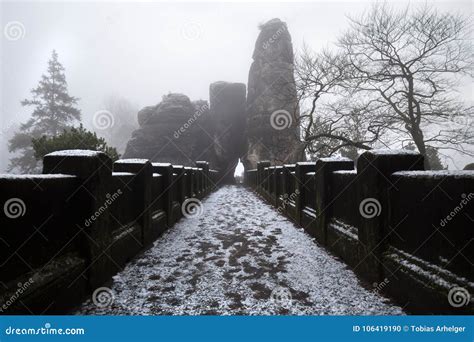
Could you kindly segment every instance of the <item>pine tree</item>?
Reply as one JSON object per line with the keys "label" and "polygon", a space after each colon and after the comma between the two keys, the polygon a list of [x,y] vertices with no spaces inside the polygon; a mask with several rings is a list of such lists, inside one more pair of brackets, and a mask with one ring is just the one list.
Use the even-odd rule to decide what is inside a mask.
{"label": "pine tree", "polygon": [[48,62],[48,66],[47,73],[43,75],[37,87],[31,90],[32,98],[21,101],[22,106],[33,106],[34,109],[30,119],[25,123],[21,125],[19,131],[9,140],[9,152],[18,152],[20,156],[14,157],[10,160],[9,171],[17,170],[26,173],[30,173],[39,171],[39,163],[36,159],[31,140],[42,136],[53,137],[67,129],[75,120],[79,121],[81,116],[80,110],[75,107],[79,98],[72,97],[68,93],[67,84],[64,72],[64,68],[58,60],[58,54],[53,50],[51,58]]}
{"label": "pine tree", "polygon": [[62,133],[53,137],[48,137],[44,135],[40,138],[32,140],[32,143],[34,151],[34,155],[37,160],[42,160],[45,155],[59,150],[78,149],[101,151],[108,155],[113,161],[117,160],[120,156],[116,149],[107,145],[107,143],[104,138],[97,137],[97,133],[86,130],[81,123],[77,128],[73,127],[64,129]]}

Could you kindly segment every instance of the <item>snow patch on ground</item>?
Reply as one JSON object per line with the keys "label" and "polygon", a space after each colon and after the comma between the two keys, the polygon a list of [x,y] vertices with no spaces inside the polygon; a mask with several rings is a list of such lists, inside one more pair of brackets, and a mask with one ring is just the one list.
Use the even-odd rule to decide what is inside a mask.
{"label": "snow patch on ground", "polygon": [[112,305],[105,308],[99,308],[89,300],[82,305],[76,314],[160,315],[271,315],[280,314],[303,315],[364,315],[371,314],[396,315],[403,314],[402,310],[374,291],[364,288],[351,270],[343,263],[318,246],[302,229],[295,226],[271,207],[246,188],[235,186],[225,186],[209,196],[203,203],[204,213],[198,217],[183,219],[161,237],[152,248],[131,262],[122,272],[115,276],[111,287],[115,297]]}

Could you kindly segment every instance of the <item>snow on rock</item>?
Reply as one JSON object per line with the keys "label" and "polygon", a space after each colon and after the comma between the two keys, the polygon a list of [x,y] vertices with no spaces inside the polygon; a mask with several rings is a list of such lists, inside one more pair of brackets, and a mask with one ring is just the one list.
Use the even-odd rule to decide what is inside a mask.
{"label": "snow on rock", "polygon": [[76,314],[167,315],[268,315],[281,314],[304,315],[332,315],[403,314],[402,310],[377,293],[364,287],[350,269],[317,245],[302,229],[298,228],[246,188],[235,186],[227,186],[210,195],[203,203],[203,215],[183,219],[161,237],[152,248],[134,260],[120,273],[114,277],[111,289],[114,295],[113,305],[106,307],[97,307],[90,299],[82,305]]}

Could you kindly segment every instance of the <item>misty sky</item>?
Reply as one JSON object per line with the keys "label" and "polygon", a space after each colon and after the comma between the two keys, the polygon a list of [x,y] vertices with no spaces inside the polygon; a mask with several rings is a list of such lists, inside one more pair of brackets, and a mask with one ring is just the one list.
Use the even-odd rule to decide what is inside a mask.
{"label": "misty sky", "polygon": [[[26,120],[32,109],[21,107],[20,100],[30,96],[29,90],[37,85],[53,49],[57,50],[60,62],[64,65],[70,94],[80,98],[79,107],[82,111],[84,124],[91,129],[91,116],[102,107],[103,98],[111,94],[123,96],[140,108],[158,103],[162,95],[172,91],[187,94],[192,100],[208,98],[209,83],[220,80],[246,83],[259,24],[276,17],[286,21],[293,40],[295,51],[304,43],[317,50],[335,41],[338,34],[347,28],[347,15],[356,15],[368,7],[370,2],[366,1],[298,3],[245,2],[233,3],[187,3],[167,2],[163,3],[109,2],[2,2],[0,6],[2,34],[0,47],[1,67],[1,87],[0,110],[2,128],[0,138],[0,171],[4,170],[9,158],[6,147],[6,141],[14,124]],[[19,21],[25,28],[24,38],[14,41],[6,40],[3,31],[4,26],[11,21]],[[472,14],[471,1],[461,2],[449,1],[434,4],[440,9]],[[472,87],[468,87],[463,93],[468,99],[473,100]],[[408,3],[398,1],[396,6],[403,6]]]}

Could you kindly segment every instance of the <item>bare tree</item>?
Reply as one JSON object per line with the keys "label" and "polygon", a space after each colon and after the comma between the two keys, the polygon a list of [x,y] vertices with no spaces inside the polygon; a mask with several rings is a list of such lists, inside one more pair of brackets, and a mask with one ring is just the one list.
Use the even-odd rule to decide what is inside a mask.
{"label": "bare tree", "polygon": [[320,53],[313,53],[305,46],[297,58],[295,65],[295,76],[298,98],[300,105],[299,125],[301,129],[302,148],[313,157],[329,156],[338,151],[346,152],[350,149],[355,150],[362,149],[366,150],[371,148],[371,144],[378,140],[385,126],[377,120],[378,110],[369,111],[367,105],[353,98],[349,89],[344,87],[350,66],[349,61],[341,54],[334,53],[327,50]]}
{"label": "bare tree", "polygon": [[[351,27],[340,39],[338,44],[349,63],[343,87],[354,90],[359,96],[366,97],[370,105],[378,108],[381,114],[379,118],[392,132],[396,132],[402,138],[407,137],[414,143],[421,154],[426,155],[428,146],[444,149],[452,149],[470,156],[474,155],[470,147],[473,143],[472,108],[466,108],[456,95],[455,89],[460,83],[460,76],[466,75],[472,77],[472,54],[469,34],[471,33],[468,18],[458,15],[438,12],[425,6],[412,10],[395,11],[386,5],[374,5],[369,12],[357,19],[351,19]],[[428,157],[424,167],[430,168]]]}

